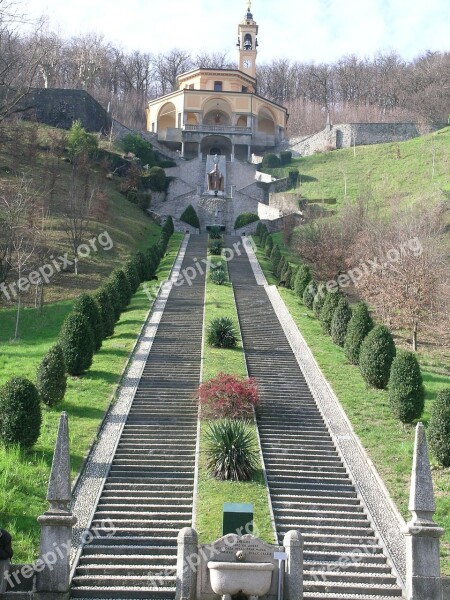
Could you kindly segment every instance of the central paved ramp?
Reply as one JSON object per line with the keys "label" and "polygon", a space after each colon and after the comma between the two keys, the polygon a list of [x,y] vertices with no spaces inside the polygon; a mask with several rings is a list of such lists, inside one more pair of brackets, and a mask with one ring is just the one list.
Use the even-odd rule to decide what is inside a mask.
{"label": "central paved ramp", "polygon": [[[397,584],[359,499],[355,488],[340,457],[263,286],[257,284],[245,250],[229,263],[230,278],[234,286],[236,301],[249,375],[257,378],[261,393],[262,403],[256,414],[278,535],[280,544],[289,529],[300,529],[305,541],[304,599],[349,600],[363,599],[378,600],[401,596],[401,589]],[[227,238],[227,246],[231,247],[239,239]]]}
{"label": "central paved ramp", "polygon": [[[204,275],[199,274],[191,285],[174,286],[171,291],[121,437],[92,522],[92,528],[99,527],[106,518],[113,522],[115,533],[112,537],[97,537],[83,549],[72,583],[71,598],[132,599],[143,598],[156,599],[175,598],[176,566],[176,539],[180,528],[191,526],[192,518],[197,419],[197,406],[192,400],[200,379],[204,301]],[[207,236],[190,237],[181,270],[195,264],[193,260],[206,258]]]}

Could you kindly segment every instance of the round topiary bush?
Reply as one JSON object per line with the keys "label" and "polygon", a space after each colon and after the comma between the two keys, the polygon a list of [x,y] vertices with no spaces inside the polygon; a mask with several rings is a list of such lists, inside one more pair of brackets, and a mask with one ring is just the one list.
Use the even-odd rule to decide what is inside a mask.
{"label": "round topiary bush", "polygon": [[272,236],[268,235],[267,236],[265,241],[264,250],[265,254],[269,259],[274,245],[273,241]]}
{"label": "round topiary bush", "polygon": [[123,311],[129,303],[131,299],[132,295],[130,287],[127,279],[123,270],[121,269],[116,269],[110,274],[109,280],[115,288],[119,296],[121,304],[121,311]]}
{"label": "round topiary bush", "polygon": [[244,378],[228,374],[220,373],[217,377],[211,379],[200,385],[198,392],[198,400],[201,410],[202,417],[216,419],[224,418],[241,419],[252,418],[254,413],[254,409],[259,403],[259,392],[255,378]]}
{"label": "round topiary bush", "polygon": [[244,481],[249,481],[259,467],[259,453],[254,432],[246,422],[229,419],[210,423],[206,432],[206,449],[207,469],[211,476],[219,480]]}
{"label": "round topiary bush", "polygon": [[388,385],[390,374],[391,366],[396,354],[396,349],[394,341],[388,328],[382,325],[378,325],[372,329],[361,344],[359,364],[362,376],[368,385],[380,389],[384,389]]}
{"label": "round topiary bush", "polygon": [[279,157],[275,154],[271,153],[267,153],[269,154],[264,155],[262,163],[263,168],[277,168],[281,166],[281,162]]}
{"label": "round topiary bush", "polygon": [[327,294],[324,302],[320,312],[320,319],[323,331],[328,335],[331,335],[331,329],[333,317],[338,305],[341,298],[339,291],[335,291]]}
{"label": "round topiary bush", "polygon": [[132,259],[128,261],[123,265],[123,270],[129,284],[132,294],[136,293],[139,287],[140,283],[140,277],[134,261]]}
{"label": "round topiary bush", "polygon": [[119,319],[122,311],[122,303],[116,285],[115,286],[111,280],[107,280],[102,287],[107,294],[110,300],[113,310],[114,323]]}
{"label": "round topiary bush", "polygon": [[184,211],[180,217],[180,220],[190,225],[195,228],[200,229],[200,224],[197,213],[196,212],[192,205],[188,205],[188,206]]}
{"label": "round topiary bush", "polygon": [[165,191],[166,187],[166,175],[164,169],[158,166],[154,166],[149,169],[147,180],[147,185],[152,191],[161,192]]}
{"label": "round topiary bush", "polygon": [[94,352],[94,335],[90,323],[86,316],[79,312],[73,312],[68,315],[61,328],[58,342],[63,352],[67,371],[71,375],[75,376],[80,375],[91,366]]}
{"label": "round topiary bush", "polygon": [[344,347],[349,322],[353,313],[345,296],[341,296],[331,322],[331,336],[334,343],[340,347]]}
{"label": "round topiary bush", "polygon": [[294,290],[298,298],[303,299],[303,295],[305,290],[312,279],[310,269],[307,265],[301,264],[298,268],[294,283]]}
{"label": "round topiary bush", "polygon": [[314,300],[317,294],[317,285],[314,280],[311,280],[310,282],[305,289],[304,293],[303,294],[303,302],[306,307],[310,309],[314,308],[313,307]]}
{"label": "round topiary bush", "polygon": [[102,319],[99,305],[93,297],[87,294],[81,294],[75,301],[73,305],[72,312],[79,312],[87,318],[92,330],[94,342],[94,351],[100,350],[104,336]]}
{"label": "round topiary bush", "polygon": [[439,391],[431,408],[431,414],[428,429],[428,441],[432,454],[441,465],[447,468],[450,467],[450,387]]}
{"label": "round topiary bush", "polygon": [[313,303],[313,312],[316,318],[320,319],[320,314],[328,292],[326,289],[325,284],[319,284],[316,295],[315,295]]}
{"label": "round topiary bush", "polygon": [[421,416],[424,408],[425,393],[421,371],[416,355],[413,353],[400,350],[396,355],[392,363],[388,387],[389,399],[393,414],[398,419],[403,423],[410,423]]}
{"label": "round topiary bush", "polygon": [[359,363],[360,348],[363,341],[367,335],[373,328],[374,324],[367,305],[363,302],[357,304],[353,311],[352,316],[348,325],[346,337],[344,345],[345,354],[347,359],[351,364],[358,365]]}
{"label": "round topiary bush", "polygon": [[238,339],[236,330],[232,319],[228,317],[219,317],[214,319],[209,323],[207,331],[207,341],[209,345],[221,348],[232,348],[236,347]]}
{"label": "round topiary bush", "polygon": [[14,377],[5,384],[0,390],[0,437],[6,446],[17,444],[26,448],[32,447],[39,438],[42,419],[40,402],[38,390],[33,383],[26,379],[21,377]]}
{"label": "round topiary bush", "polygon": [[109,337],[114,334],[115,317],[114,308],[111,301],[110,296],[106,289],[102,286],[94,295],[94,299],[97,301],[99,308],[103,329],[103,338]]}
{"label": "round topiary bush", "polygon": [[38,367],[36,375],[36,385],[41,401],[48,406],[54,406],[63,401],[67,385],[66,367],[63,353],[60,346],[57,344],[49,349]]}
{"label": "round topiary bush", "polygon": [[279,262],[280,262],[281,258],[281,253],[279,248],[278,245],[274,245],[274,246],[270,255],[270,259],[272,264],[272,269],[274,273],[275,274],[276,274]]}

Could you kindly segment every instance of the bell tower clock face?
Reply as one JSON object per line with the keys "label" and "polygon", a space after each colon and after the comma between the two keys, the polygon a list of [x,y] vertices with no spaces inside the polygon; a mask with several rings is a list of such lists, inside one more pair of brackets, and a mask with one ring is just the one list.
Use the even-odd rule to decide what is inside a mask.
{"label": "bell tower clock face", "polygon": [[243,61],[243,65],[245,69],[248,69],[252,67],[252,61],[250,59],[246,59]]}

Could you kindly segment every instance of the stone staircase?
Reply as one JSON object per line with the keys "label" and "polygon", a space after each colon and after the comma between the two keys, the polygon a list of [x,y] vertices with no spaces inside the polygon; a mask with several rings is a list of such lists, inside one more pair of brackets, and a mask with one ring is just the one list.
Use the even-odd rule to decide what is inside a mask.
{"label": "stone staircase", "polygon": [[[246,252],[229,263],[230,278],[233,283],[249,374],[257,378],[263,403],[256,413],[279,541],[288,530],[299,528],[304,536],[305,545],[304,598],[322,600],[384,600],[402,596],[402,591],[388,563],[376,534],[371,527],[363,505],[340,457],[263,286],[257,285]],[[237,238],[227,238],[227,245],[237,242]]]}
{"label": "stone staircase", "polygon": [[[197,423],[197,409],[192,399],[200,379],[204,301],[204,276],[198,275],[192,285],[173,286],[169,297],[115,454],[113,462],[98,503],[91,527],[100,527],[106,518],[114,524],[115,535],[108,537],[95,537],[92,543],[84,547],[72,581],[71,597],[79,599],[132,599],[143,598],[152,600],[174,598],[176,578],[176,538],[180,529],[191,524],[192,519]],[[182,267],[183,269],[206,257],[206,236],[190,237]]]}

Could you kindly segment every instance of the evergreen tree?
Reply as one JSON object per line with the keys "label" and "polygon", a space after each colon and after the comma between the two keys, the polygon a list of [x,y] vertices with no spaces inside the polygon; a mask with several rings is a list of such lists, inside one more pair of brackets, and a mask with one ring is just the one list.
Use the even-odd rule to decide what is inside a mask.
{"label": "evergreen tree", "polygon": [[344,346],[348,325],[352,315],[352,311],[350,307],[347,299],[345,296],[341,296],[331,322],[331,334],[333,342],[342,348]]}
{"label": "evergreen tree", "polygon": [[5,384],[0,390],[0,438],[6,446],[17,444],[26,448],[32,447],[39,438],[42,419],[38,390],[33,383],[26,379],[21,377],[14,377]]}
{"label": "evergreen tree", "polygon": [[[103,286],[93,295],[98,304],[103,328],[103,338],[112,336],[114,332],[115,320],[115,311],[108,292]],[[117,299],[119,303],[118,296]]]}
{"label": "evergreen tree", "polygon": [[299,299],[303,300],[303,295],[305,290],[312,279],[310,269],[307,265],[301,264],[297,272],[294,285],[294,290],[296,294]]}
{"label": "evergreen tree", "polygon": [[367,335],[373,328],[374,324],[369,312],[367,305],[363,302],[361,302],[353,309],[353,313],[347,328],[347,332],[344,347],[346,357],[351,364],[358,365],[359,363],[360,348],[363,341]]}
{"label": "evergreen tree", "polygon": [[369,333],[361,344],[359,364],[362,376],[368,385],[380,389],[384,389],[388,385],[392,363],[396,354],[396,349],[394,341],[388,328],[382,325],[376,325]]}
{"label": "evergreen tree", "polygon": [[38,367],[36,377],[36,385],[41,401],[48,406],[54,406],[62,402],[66,391],[67,381],[65,360],[64,355],[60,346],[57,344],[49,349]]}
{"label": "evergreen tree", "polygon": [[404,423],[410,423],[421,416],[424,408],[425,393],[421,371],[416,355],[413,353],[400,350],[396,355],[392,363],[388,387],[389,399],[392,410],[395,417]]}
{"label": "evergreen tree", "polygon": [[93,297],[87,294],[81,294],[73,304],[72,312],[79,312],[85,316],[88,320],[92,330],[94,342],[94,351],[98,351],[101,347],[104,335],[103,330],[103,322],[101,316],[99,305]]}
{"label": "evergreen tree", "polygon": [[318,287],[313,303],[313,311],[316,318],[320,319],[321,311],[328,293],[324,284],[320,283]]}
{"label": "evergreen tree", "polygon": [[428,440],[431,452],[438,462],[446,468],[450,467],[450,388],[440,390],[431,408],[431,415],[428,430]]}
{"label": "evergreen tree", "polygon": [[274,274],[278,273],[277,272],[278,265],[281,259],[281,253],[278,245],[275,245],[271,253],[270,258],[272,265],[272,269]]}
{"label": "evergreen tree", "polygon": [[192,205],[188,205],[188,206],[184,211],[180,217],[180,220],[190,225],[195,228],[200,229],[200,224],[198,216],[193,206]]}
{"label": "evergreen tree", "polygon": [[322,326],[323,330],[326,334],[331,335],[331,329],[333,317],[339,303],[341,296],[340,292],[336,291],[337,292],[331,292],[327,294],[323,305],[320,314],[320,319]]}
{"label": "evergreen tree", "polygon": [[303,303],[307,308],[312,309],[313,307],[314,300],[317,294],[318,289],[316,284],[314,280],[311,280],[309,284],[307,286],[304,292],[303,297]]}
{"label": "evergreen tree", "polygon": [[86,316],[79,312],[73,312],[68,315],[61,328],[59,335],[59,343],[63,353],[67,371],[70,375],[75,376],[80,375],[91,366],[94,352],[94,335],[90,323]]}
{"label": "evergreen tree", "polygon": [[264,247],[265,255],[269,258],[273,249],[274,243],[271,235],[268,235],[266,238],[265,245]]}

